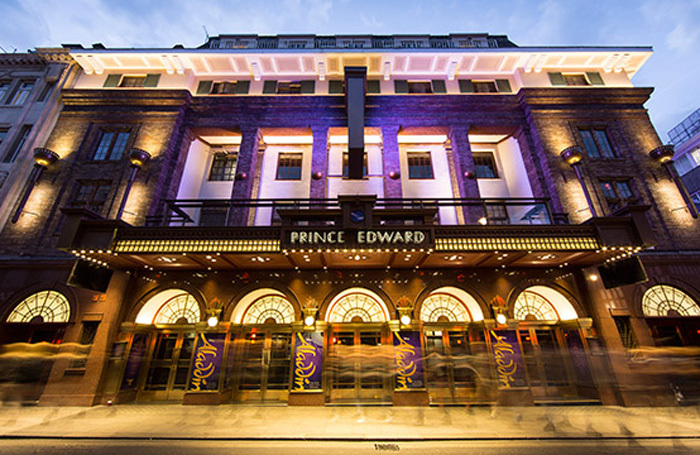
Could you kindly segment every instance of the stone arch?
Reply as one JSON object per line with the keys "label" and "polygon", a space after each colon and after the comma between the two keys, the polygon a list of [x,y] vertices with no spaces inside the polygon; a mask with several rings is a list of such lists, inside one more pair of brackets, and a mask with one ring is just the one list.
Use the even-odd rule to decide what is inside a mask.
{"label": "stone arch", "polygon": [[78,300],[73,288],[57,281],[55,282],[48,282],[36,283],[25,288],[17,292],[5,301],[6,305],[0,312],[0,323],[6,323],[8,319],[17,306],[32,295],[46,291],[53,291],[62,294],[66,299],[69,305],[69,313],[68,320],[64,323],[70,323],[74,322],[77,315],[77,304]]}
{"label": "stone arch", "polygon": [[444,286],[433,290],[423,299],[418,310],[419,319],[425,322],[467,322],[480,321],[484,319],[484,315],[482,310],[476,299],[469,293],[462,289],[450,286]]}
{"label": "stone arch", "polygon": [[135,322],[141,324],[194,324],[201,321],[203,317],[202,304],[189,292],[180,288],[169,288],[158,292],[152,293],[148,299],[141,305],[134,319]]}
{"label": "stone arch", "polygon": [[282,292],[276,289],[270,288],[260,288],[251,291],[246,294],[239,300],[231,313],[230,321],[239,324],[258,324],[269,323],[273,321],[278,324],[290,324],[296,320],[298,313],[289,298]]}
{"label": "stone arch", "polygon": [[686,292],[678,287],[667,284],[657,284],[647,288],[642,297],[642,311],[645,317],[671,317],[700,316],[700,307],[695,299]]}
{"label": "stone arch", "polygon": [[295,320],[301,320],[301,312],[299,300],[296,295],[287,288],[274,281],[262,281],[258,283],[246,285],[235,293],[229,300],[223,310],[222,316],[222,320],[234,322],[237,320],[242,320],[242,316],[248,306],[256,299],[267,293],[284,296],[293,306],[295,313]]}
{"label": "stone arch", "polygon": [[385,300],[375,292],[369,289],[361,287],[351,287],[340,292],[333,297],[327,306],[324,315],[323,320],[330,323],[347,322],[388,322],[391,318],[391,314]]}
{"label": "stone arch", "polygon": [[571,320],[579,318],[578,313],[567,297],[561,292],[549,286],[541,285],[534,285],[526,288],[519,293],[513,304],[513,318],[517,320]]}

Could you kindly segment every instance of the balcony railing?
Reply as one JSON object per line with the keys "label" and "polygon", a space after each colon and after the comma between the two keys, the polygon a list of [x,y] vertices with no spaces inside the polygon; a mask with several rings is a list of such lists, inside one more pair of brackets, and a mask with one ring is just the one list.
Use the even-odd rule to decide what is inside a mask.
{"label": "balcony railing", "polygon": [[[337,199],[260,199],[252,200],[230,199],[183,199],[164,201],[159,215],[147,217],[146,224],[150,226],[248,226],[293,225],[339,225],[342,221],[341,207]],[[493,225],[536,225],[567,224],[566,215],[552,213],[548,199],[529,198],[450,199],[444,198],[422,199],[388,199],[377,199],[372,213],[374,224],[409,225],[468,225],[472,224]]]}

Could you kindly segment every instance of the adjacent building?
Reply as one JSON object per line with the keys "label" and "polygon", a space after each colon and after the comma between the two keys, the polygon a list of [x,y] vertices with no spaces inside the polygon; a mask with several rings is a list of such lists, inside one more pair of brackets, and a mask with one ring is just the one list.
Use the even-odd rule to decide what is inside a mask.
{"label": "adjacent building", "polygon": [[107,402],[166,401],[189,404],[277,402],[292,405],[365,404],[576,403],[636,405],[674,405],[677,389],[692,400],[695,378],[661,348],[697,346],[700,336],[698,222],[678,183],[665,172],[673,151],[662,145],[643,106],[653,89],[633,86],[631,79],[652,53],[647,47],[520,47],[501,35],[457,34],[442,36],[221,35],[196,48],[122,49],[63,47],[76,72],[60,90],[60,112],[37,147],[37,170],[12,201],[0,238],[1,332],[4,349],[49,352],[14,361],[6,376],[16,394],[47,404],[90,405]]}

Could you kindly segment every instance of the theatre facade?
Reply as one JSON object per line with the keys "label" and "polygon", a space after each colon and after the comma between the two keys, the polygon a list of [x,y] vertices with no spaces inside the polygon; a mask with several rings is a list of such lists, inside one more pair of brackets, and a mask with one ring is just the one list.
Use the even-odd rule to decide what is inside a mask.
{"label": "theatre facade", "polygon": [[[694,399],[697,372],[684,366],[700,336],[700,294],[692,279],[699,273],[697,213],[677,177],[666,172],[674,150],[662,146],[643,107],[652,89],[633,87],[630,79],[652,52],[647,48],[520,48],[501,35],[413,36],[216,36],[199,48],[143,49],[68,48],[77,77],[61,90],[60,113],[43,146],[34,152],[36,167],[1,234],[2,348],[6,363],[5,395],[44,404],[91,405],[102,403],[169,402],[188,404],[273,403],[292,405],[581,404],[676,405],[679,389],[687,401]],[[665,347],[679,348],[680,357],[668,358]]]}

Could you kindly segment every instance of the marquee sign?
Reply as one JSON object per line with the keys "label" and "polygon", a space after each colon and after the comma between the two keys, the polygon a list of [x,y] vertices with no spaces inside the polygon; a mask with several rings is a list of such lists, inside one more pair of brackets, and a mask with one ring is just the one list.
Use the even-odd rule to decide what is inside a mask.
{"label": "marquee sign", "polygon": [[404,226],[391,229],[382,228],[378,229],[341,229],[309,230],[295,229],[283,230],[281,246],[288,249],[321,248],[337,249],[356,248],[366,249],[395,248],[432,248],[434,244],[432,230],[423,228],[416,229]]}

